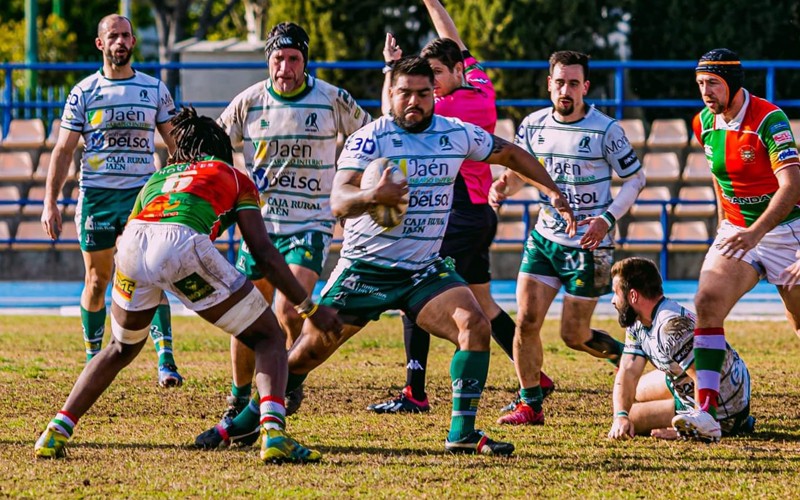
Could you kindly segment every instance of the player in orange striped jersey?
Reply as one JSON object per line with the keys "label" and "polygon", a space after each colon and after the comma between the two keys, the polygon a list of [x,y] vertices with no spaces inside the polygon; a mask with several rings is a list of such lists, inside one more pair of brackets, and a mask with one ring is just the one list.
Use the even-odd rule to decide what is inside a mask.
{"label": "player in orange striped jersey", "polygon": [[672,423],[680,433],[706,440],[718,440],[721,434],[719,425],[715,420],[720,381],[720,372],[725,354],[724,320],[737,301],[763,277],[776,286],[785,304],[787,316],[796,333],[800,327],[800,288],[789,286],[792,282],[786,269],[793,265],[800,242],[800,158],[788,119],[782,110],[770,102],[752,95],[742,87],[744,74],[738,55],[727,49],[715,49],[702,56],[696,69],[696,81],[706,107],[693,120],[694,135],[703,146],[713,175],[718,202],[719,225],[716,238],[704,261],[695,298],[697,317],[694,346],[698,391],[698,408],[691,414],[676,416]]}

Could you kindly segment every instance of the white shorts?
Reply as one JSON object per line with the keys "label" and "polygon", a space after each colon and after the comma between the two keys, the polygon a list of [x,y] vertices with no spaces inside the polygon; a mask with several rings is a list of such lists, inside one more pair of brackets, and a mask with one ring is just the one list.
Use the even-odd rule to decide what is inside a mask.
{"label": "white shorts", "polygon": [[[800,219],[785,224],[779,225],[765,235],[758,244],[744,255],[742,261],[751,265],[758,273],[761,278],[765,277],[769,283],[776,285],[783,285],[785,280],[780,278],[782,272],[797,260],[797,252],[800,247]],[[725,259],[722,255],[723,244],[725,240],[734,236],[743,229],[724,220],[719,228],[714,242],[707,252],[703,265],[704,269],[710,267],[719,259]]]}
{"label": "white shorts", "polygon": [[117,244],[116,265],[112,295],[113,302],[127,311],[140,311],[156,307],[161,301],[165,290],[177,296],[186,307],[194,311],[202,311],[222,302],[245,284],[246,278],[219,253],[208,236],[181,224],[149,223],[132,220],[127,225]]}

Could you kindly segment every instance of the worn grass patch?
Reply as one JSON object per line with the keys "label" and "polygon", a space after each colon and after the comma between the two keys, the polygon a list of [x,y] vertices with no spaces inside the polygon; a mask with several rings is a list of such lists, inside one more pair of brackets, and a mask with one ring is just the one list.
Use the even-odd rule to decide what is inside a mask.
{"label": "worn grass patch", "polygon": [[[308,378],[305,404],[298,415],[289,419],[289,430],[303,442],[319,448],[325,455],[321,465],[261,465],[253,448],[202,453],[190,447],[195,435],[217,421],[229,386],[228,336],[196,318],[175,318],[176,358],[187,383],[178,390],[162,390],[156,387],[156,354],[148,347],[79,423],[66,460],[46,461],[33,459],[33,442],[64,401],[84,362],[79,323],[75,318],[0,316],[0,496],[25,497],[355,497],[544,497],[673,498],[698,496],[791,498],[800,490],[800,373],[800,344],[784,322],[732,322],[727,325],[729,339],[748,363],[753,379],[753,413],[757,418],[757,433],[752,437],[728,439],[714,446],[639,438],[631,442],[610,442],[604,439],[611,422],[612,366],[566,348],[558,338],[558,322],[547,321],[544,334],[546,371],[556,380],[557,391],[545,404],[547,425],[533,429],[496,426],[497,410],[509,401],[517,384],[512,366],[496,348],[477,424],[494,437],[515,443],[518,452],[510,459],[445,455],[442,450],[450,413],[448,368],[453,348],[444,341],[433,340],[428,379],[431,414],[380,416],[365,412],[366,405],[395,395],[404,381],[404,355],[400,321],[389,317],[369,326]],[[595,323],[621,337],[621,330],[610,320]]]}

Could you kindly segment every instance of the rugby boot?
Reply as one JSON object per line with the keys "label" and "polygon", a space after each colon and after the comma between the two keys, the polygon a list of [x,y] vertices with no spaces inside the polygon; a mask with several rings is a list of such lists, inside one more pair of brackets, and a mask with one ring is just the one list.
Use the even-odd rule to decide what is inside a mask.
{"label": "rugby boot", "polygon": [[228,431],[229,421],[223,421],[197,436],[194,445],[196,448],[205,449],[221,449],[229,447],[235,444],[242,446],[250,446],[254,444],[258,438],[259,434],[258,428],[248,432],[238,435],[231,435]]}
{"label": "rugby boot", "polygon": [[697,409],[686,413],[680,413],[672,419],[672,425],[678,433],[683,439],[694,439],[706,442],[718,442],[721,437],[721,426],[711,414],[701,409]]}
{"label": "rugby boot", "polygon": [[179,374],[175,365],[166,363],[158,366],[158,385],[163,388],[180,387],[183,383],[183,377]]}
{"label": "rugby boot", "polygon": [[300,444],[288,435],[285,430],[273,429],[267,429],[261,428],[261,442],[260,457],[263,462],[268,463],[275,463],[292,462],[299,463],[316,462],[320,461],[322,456],[320,452],[315,450],[310,449]]}
{"label": "rugby boot", "polygon": [[507,456],[512,454],[515,449],[514,445],[510,443],[495,441],[487,437],[483,431],[479,430],[473,430],[470,434],[457,441],[452,441],[446,440],[445,445],[445,450],[450,453],[457,454],[470,454],[493,455]]}
{"label": "rugby boot", "polygon": [[399,396],[391,400],[385,402],[369,405],[367,409],[376,413],[382,414],[391,413],[421,413],[430,411],[430,407],[427,396],[421,401],[413,398],[410,386],[406,386],[401,392]]}
{"label": "rugby boot", "polygon": [[536,412],[531,406],[521,401],[516,404],[516,405],[513,411],[501,417],[497,421],[498,424],[520,425],[544,425],[544,420],[545,422],[543,411]]}
{"label": "rugby boot", "polygon": [[62,458],[66,456],[65,446],[69,438],[48,425],[48,426],[36,441],[34,451],[36,457],[43,458]]}

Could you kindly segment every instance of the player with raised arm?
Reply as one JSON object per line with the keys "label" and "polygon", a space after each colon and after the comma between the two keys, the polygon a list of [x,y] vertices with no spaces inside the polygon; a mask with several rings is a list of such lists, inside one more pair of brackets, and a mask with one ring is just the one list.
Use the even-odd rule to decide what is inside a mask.
{"label": "player with raised arm", "polygon": [[705,440],[718,440],[723,432],[717,420],[721,377],[726,350],[724,322],[735,303],[763,277],[776,286],[783,301],[790,324],[796,334],[800,335],[800,289],[793,287],[791,276],[800,240],[800,158],[788,118],[782,110],[773,104],[752,94],[743,88],[744,73],[738,54],[720,47],[701,56],[695,71],[696,79],[705,107],[693,120],[693,132],[704,149],[713,177],[717,197],[719,221],[717,235],[704,260],[694,301],[697,314],[694,347],[698,392],[697,407],[693,413],[677,415],[673,421],[675,427]]}
{"label": "player with raised arm", "polygon": [[[329,332],[306,321],[301,335],[289,352],[289,390],[301,384],[309,372],[324,362],[339,346],[387,309],[400,309],[431,334],[448,339],[458,347],[451,364],[453,399],[451,425],[445,447],[449,452],[509,455],[514,445],[493,441],[474,428],[478,403],[488,374],[490,326],[477,301],[447,260],[440,257],[439,250],[452,200],[453,183],[463,160],[468,159],[504,164],[523,175],[551,197],[569,232],[574,232],[574,218],[566,200],[534,156],[476,126],[434,114],[433,71],[427,60],[408,56],[394,64],[390,91],[391,113],[362,128],[350,137],[338,162],[331,202],[334,215],[347,218],[340,261],[324,289],[320,303],[337,309],[345,325],[343,332]],[[388,168],[375,188],[361,190],[360,184],[362,173],[371,161],[387,157],[405,170],[408,182],[392,183]],[[374,203],[394,207],[408,201],[408,210],[401,224],[390,229],[379,226],[365,212]]]}
{"label": "player with raised arm", "polygon": [[270,241],[260,215],[257,188],[247,176],[233,168],[232,149],[228,136],[211,118],[197,116],[193,108],[184,108],[172,121],[177,150],[169,165],[152,176],[139,194],[129,222],[120,240],[116,259],[111,322],[113,338],[111,343],[87,364],[64,405],[36,442],[35,454],[46,459],[65,456],[65,447],[78,421],[110,385],[118,373],[138,355],[148,335],[148,326],[166,291],[172,292],[188,308],[238,339],[254,351],[256,362],[256,381],[260,394],[261,460],[266,461],[314,462],[321,458],[320,453],[300,445],[285,432],[284,390],[286,385],[287,359],[284,334],[261,293],[219,253],[212,241],[231,224],[238,223],[244,239],[251,245],[253,257],[264,274],[320,328],[341,331],[341,323],[331,309],[314,304]]}
{"label": "player with raised arm", "polygon": [[[513,354],[514,320],[496,304],[490,293],[490,248],[497,229],[497,216],[488,202],[488,193],[493,179],[489,163],[469,160],[464,160],[454,183],[453,202],[440,252],[443,257],[451,257],[455,262],[455,270],[468,284],[485,314],[490,319],[492,336],[511,359]],[[421,56],[429,61],[434,71],[435,114],[447,117],[454,117],[479,126],[489,133],[494,133],[497,119],[494,88],[490,79],[479,63],[466,48],[453,21],[439,0],[423,0],[438,36],[422,49]],[[425,390],[427,362],[431,336],[407,317],[403,315],[404,335],[406,354],[406,384],[400,394],[391,400],[371,405],[367,409],[380,413],[424,412],[430,409]],[[383,99],[384,113],[389,109],[388,90],[391,65],[403,54],[392,35],[388,33],[383,54],[387,65]],[[541,385],[549,393],[553,388],[553,382],[543,372]]]}
{"label": "player with raised arm", "polygon": [[[661,277],[654,263],[647,259],[632,257],[615,263],[611,271],[613,293],[612,302],[618,313],[619,324],[626,329],[626,342],[613,390],[613,423],[608,435],[609,439],[625,439],[647,434],[664,439],[676,439],[678,435],[671,423],[676,412],[686,412],[694,407],[696,373],[693,354],[695,315],[676,302],[664,297]],[[744,362],[730,345],[726,345],[726,352],[723,371],[723,384],[720,395],[721,409],[717,416],[725,436],[754,431],[755,420],[750,414],[750,375]],[[641,376],[648,361],[657,369]]]}
{"label": "player with raised arm", "polygon": [[[303,28],[293,23],[279,23],[267,35],[265,53],[269,68],[269,78],[246,89],[236,96],[219,118],[219,122],[230,135],[234,144],[242,140],[245,165],[261,193],[263,219],[268,233],[295,276],[310,295],[318,281],[328,254],[335,221],[330,209],[330,194],[335,168],[337,134],[347,136],[372,119],[346,91],[307,74],[309,37]],[[232,336],[231,351],[233,382],[227,408],[220,423],[212,430],[197,437],[196,446],[213,449],[227,442],[225,428],[238,413],[247,408],[253,421],[257,422],[259,415],[258,398],[250,399],[254,362],[253,353]],[[287,335],[287,349],[300,334],[303,320],[286,297],[265,279],[251,257],[249,245],[240,246],[236,267],[255,283],[270,303],[274,296],[276,317]],[[287,397],[287,410],[290,415],[296,411],[303,397],[303,388],[299,387]],[[255,433],[247,436],[232,435],[229,439],[249,444],[257,437]]]}
{"label": "player with raised arm", "polygon": [[[526,117],[518,129],[515,142],[540,159],[553,180],[565,194],[578,221],[578,234],[568,234],[565,222],[545,194],[542,198],[538,221],[527,239],[517,282],[518,313],[514,344],[514,359],[521,390],[513,411],[499,419],[498,423],[542,425],[545,421],[542,409],[543,393],[540,382],[543,353],[540,332],[547,312],[562,285],[565,290],[561,318],[561,337],[569,347],[618,363],[624,345],[605,332],[591,328],[590,322],[599,297],[611,291],[610,269],[614,259],[612,230],[616,221],[631,207],[645,183],[645,176],[636,154],[619,123],[583,101],[589,89],[589,56],[575,51],[558,51],[550,56],[550,74],[547,80],[553,107],[540,110]],[[520,189],[522,181],[512,172],[507,171],[493,185],[489,196],[496,204]],[[613,171],[624,181],[616,199],[610,194]]]}
{"label": "player with raised arm", "polygon": [[[75,149],[82,135],[85,143],[81,161],[80,189],[76,217],[86,274],[80,301],[81,320],[87,362],[100,351],[105,330],[106,312],[106,292],[111,279],[116,240],[123,230],[138,192],[154,171],[155,129],[159,131],[171,153],[175,148],[169,133],[171,126],[169,121],[175,110],[172,96],[161,81],[131,68],[131,59],[136,42],[130,21],[122,16],[111,14],[100,20],[95,45],[103,53],[103,68],[80,82],[71,90],[62,117],[60,132],[52,156],[47,178],[42,223],[47,234],[54,240],[60,235],[62,223],[57,200],[66,180]],[[161,387],[181,386],[183,380],[177,370],[172,349],[172,331],[169,305],[166,299],[158,308],[149,332],[159,355],[158,382]]]}

